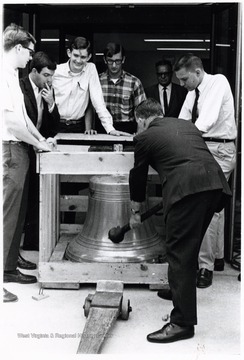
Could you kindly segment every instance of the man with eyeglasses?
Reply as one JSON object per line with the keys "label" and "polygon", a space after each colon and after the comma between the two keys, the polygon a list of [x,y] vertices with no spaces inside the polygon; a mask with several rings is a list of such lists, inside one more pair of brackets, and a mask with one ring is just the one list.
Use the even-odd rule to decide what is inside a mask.
{"label": "man with eyeglasses", "polygon": [[[44,151],[51,151],[50,147],[28,116],[25,108],[24,99],[19,83],[18,68],[25,68],[29,60],[31,60],[36,40],[32,35],[21,27],[11,23],[5,30],[3,34],[3,74],[2,89],[3,98],[2,145],[3,177],[3,227],[4,283],[9,282],[13,282],[23,284],[28,284],[38,282],[35,276],[23,274],[17,268],[18,256],[23,228],[23,224],[20,220],[20,215],[23,210],[24,198],[24,187],[27,180],[27,174],[29,166],[29,145],[33,145],[37,150]],[[12,302],[18,300],[17,296],[3,289],[3,302]]]}
{"label": "man with eyeglasses", "polygon": [[133,75],[123,70],[123,65],[125,61],[125,49],[119,44],[111,42],[107,44],[107,45],[104,51],[104,61],[107,66],[107,70],[101,74],[99,76],[104,98],[107,108],[112,115],[115,129],[133,134],[137,132],[137,124],[134,115],[134,110],[146,97],[141,81]]}
{"label": "man with eyeglasses", "polygon": [[157,75],[158,83],[151,86],[145,89],[146,96],[152,98],[158,101],[161,105],[165,116],[170,117],[178,117],[179,114],[184,101],[187,94],[187,90],[177,84],[172,82],[173,71],[171,61],[163,59],[155,63],[156,75]]}
{"label": "man with eyeglasses", "polygon": [[108,134],[120,136],[121,135],[126,135],[119,132],[114,129],[111,115],[106,108],[103,97],[98,75],[95,64],[88,62],[91,57],[91,46],[89,41],[83,37],[76,37],[67,50],[67,54],[69,58],[68,62],[64,63],[58,65],[53,78],[53,86],[55,93],[55,97],[60,116],[60,127],[59,132],[79,133],[84,132],[88,134],[93,134],[97,132],[93,129],[93,112],[90,103],[93,105],[104,129]]}

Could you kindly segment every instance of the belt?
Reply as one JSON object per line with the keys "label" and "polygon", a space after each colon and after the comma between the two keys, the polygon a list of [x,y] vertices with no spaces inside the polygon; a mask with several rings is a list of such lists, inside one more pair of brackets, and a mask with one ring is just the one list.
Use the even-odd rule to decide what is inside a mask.
{"label": "belt", "polygon": [[64,124],[68,126],[69,125],[81,123],[84,118],[84,116],[78,119],[69,119],[71,120],[64,119],[60,119],[60,121],[63,125]]}
{"label": "belt", "polygon": [[19,141],[14,141],[10,140],[8,141],[4,140],[3,139],[2,144],[7,145],[11,144],[15,145],[15,144],[27,147],[29,146],[29,144],[25,142]]}
{"label": "belt", "polygon": [[204,141],[214,142],[225,143],[232,142],[235,140],[233,139],[221,139],[215,138],[209,137],[211,138],[207,137],[203,137]]}

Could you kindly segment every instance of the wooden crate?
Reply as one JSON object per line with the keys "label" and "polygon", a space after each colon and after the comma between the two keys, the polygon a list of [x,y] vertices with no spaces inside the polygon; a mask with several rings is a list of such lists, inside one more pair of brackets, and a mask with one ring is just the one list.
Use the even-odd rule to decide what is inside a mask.
{"label": "wooden crate", "polygon": [[[70,211],[78,213],[83,213],[87,211],[88,201],[88,195],[60,195],[60,183],[67,182],[89,183],[90,176],[99,175],[116,175],[128,174],[134,163],[134,152],[88,152],[90,144],[131,144],[133,138],[105,135],[59,134],[57,152],[41,153],[37,155],[37,170],[40,175],[40,239],[39,262],[39,281],[44,288],[79,288],[80,283],[95,283],[100,280],[117,280],[129,284],[139,284],[162,285],[167,282],[167,263],[78,263],[69,261],[64,258],[66,248],[70,240],[82,230],[82,224],[65,224],[60,221],[62,212]],[[154,184],[158,182],[158,176],[153,169],[149,169],[149,184]],[[156,197],[151,197],[150,206],[159,201]],[[66,144],[68,140],[72,144]]]}

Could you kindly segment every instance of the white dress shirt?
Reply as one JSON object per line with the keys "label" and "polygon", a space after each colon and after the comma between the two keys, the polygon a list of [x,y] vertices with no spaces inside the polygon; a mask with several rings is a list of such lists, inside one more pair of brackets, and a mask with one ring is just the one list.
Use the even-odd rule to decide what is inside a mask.
{"label": "white dress shirt", "polygon": [[106,108],[98,75],[95,64],[91,63],[87,63],[83,70],[77,74],[70,71],[69,62],[58,65],[53,77],[53,81],[52,83],[55,93],[55,99],[60,115],[61,119],[72,120],[77,120],[84,116],[90,99],[107,133],[114,130],[112,117]]}
{"label": "white dress shirt", "polygon": [[[202,81],[198,88],[200,93],[198,101],[198,111],[199,115],[195,123],[198,129],[203,133],[203,137],[209,137],[221,139],[235,139],[237,135],[237,130],[234,113],[234,104],[233,97],[229,83],[225,76],[221,74],[212,75],[205,73]],[[195,98],[195,91],[189,91],[187,95],[179,116],[180,119],[191,120],[193,114],[191,114]]]}
{"label": "white dress shirt", "polygon": [[42,120],[43,110],[44,106],[42,97],[41,92],[39,89],[31,79],[30,75],[29,78],[31,85],[33,89],[36,100],[38,113],[38,118],[36,126],[37,129],[40,130],[42,124]]}
{"label": "white dress shirt", "polygon": [[4,63],[3,66],[3,88],[2,86],[3,92],[3,100],[2,104],[4,112],[3,116],[2,127],[2,140],[7,141],[20,141],[9,131],[8,126],[8,117],[10,113],[14,113],[16,120],[21,122],[28,128],[27,124],[27,120],[28,116],[26,112],[24,101],[24,97],[19,84],[19,80],[18,71],[9,66],[8,64]]}

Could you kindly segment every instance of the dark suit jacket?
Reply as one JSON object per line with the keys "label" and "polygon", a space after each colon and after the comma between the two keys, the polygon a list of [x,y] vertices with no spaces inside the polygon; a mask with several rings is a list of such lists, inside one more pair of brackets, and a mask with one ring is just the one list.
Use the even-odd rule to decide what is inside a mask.
{"label": "dark suit jacket", "polygon": [[[43,113],[42,124],[40,132],[44,137],[52,137],[57,134],[60,120],[60,117],[56,103],[52,112],[52,113],[49,112],[47,102],[43,101],[44,106]],[[36,127],[38,116],[37,105],[36,100],[33,89],[28,76],[20,79],[20,86],[24,95],[24,99],[27,112],[28,115]]]}
{"label": "dark suit jacket", "polygon": [[[172,83],[172,87],[169,105],[168,110],[165,115],[165,116],[170,117],[178,117],[182,106],[184,102],[185,98],[187,94],[187,90],[178,84]],[[147,98],[152,98],[156,100],[160,103],[160,98],[159,93],[158,84],[156,84],[149,87],[145,90],[145,91]]]}
{"label": "dark suit jacket", "polygon": [[210,190],[223,189],[223,203],[219,204],[219,212],[231,194],[228,184],[220,167],[209,151],[202,137],[201,133],[192,122],[180,119],[172,118],[157,118],[152,121],[149,128],[134,138],[135,144],[135,162],[134,167],[130,172],[129,182],[130,182],[131,199],[138,202],[143,202],[145,199],[148,169],[150,165],[158,172],[162,186],[162,192],[164,207],[165,216],[173,204],[189,195]]}

